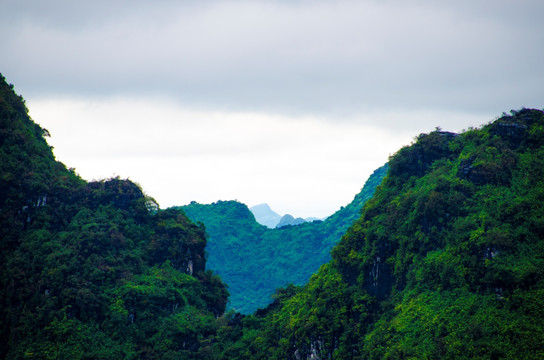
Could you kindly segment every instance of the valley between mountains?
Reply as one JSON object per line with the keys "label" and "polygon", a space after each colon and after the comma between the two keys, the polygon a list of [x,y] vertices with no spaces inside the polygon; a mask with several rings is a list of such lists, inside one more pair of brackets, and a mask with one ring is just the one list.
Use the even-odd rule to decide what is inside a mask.
{"label": "valley between mountains", "polygon": [[373,172],[353,201],[326,219],[272,228],[259,224],[247,205],[234,201],[219,201],[207,205],[195,203],[163,209],[135,183],[118,177],[88,182],[56,159],[47,141],[49,133],[30,118],[25,100],[0,75],[0,359],[486,359],[543,359],[544,351],[544,111],[522,108],[502,115],[480,127],[457,133],[439,130],[420,135],[389,158],[387,164]]}

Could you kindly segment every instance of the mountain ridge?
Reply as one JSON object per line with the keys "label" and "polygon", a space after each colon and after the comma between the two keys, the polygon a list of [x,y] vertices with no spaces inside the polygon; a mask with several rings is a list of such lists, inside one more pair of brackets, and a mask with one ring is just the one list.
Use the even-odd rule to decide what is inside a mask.
{"label": "mountain ridge", "polygon": [[324,220],[316,217],[310,217],[304,218],[298,217],[296,218],[290,214],[281,215],[272,210],[270,206],[266,203],[262,203],[249,207],[249,208],[255,217],[255,219],[259,224],[272,228],[280,227],[288,225],[296,225],[300,224],[304,222],[310,222],[318,220]]}
{"label": "mountain ridge", "polygon": [[388,168],[386,164],[373,172],[361,190],[350,203],[322,221],[307,222],[271,229],[257,223],[249,208],[244,204],[234,201],[220,201],[210,204],[199,204],[195,202],[180,207],[192,221],[204,223],[209,236],[207,249],[209,266],[215,270],[228,285],[230,293],[229,306],[243,313],[249,313],[268,304],[275,289],[291,282],[298,286],[304,284],[319,267],[330,259],[330,251],[353,221],[358,218],[364,202],[369,199],[385,175]]}
{"label": "mountain ridge", "polygon": [[275,228],[281,219],[281,215],[272,210],[267,203],[258,204],[253,206],[249,208],[255,217],[255,220],[262,225],[266,226],[270,228]]}

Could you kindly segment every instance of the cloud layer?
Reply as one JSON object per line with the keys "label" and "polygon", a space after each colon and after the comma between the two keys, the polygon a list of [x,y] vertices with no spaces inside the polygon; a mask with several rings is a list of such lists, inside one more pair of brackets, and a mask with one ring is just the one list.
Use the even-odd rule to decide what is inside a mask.
{"label": "cloud layer", "polygon": [[192,200],[204,202],[236,198],[251,205],[268,201],[275,210],[301,216],[325,216],[349,202],[362,185],[367,176],[393,153],[419,133],[439,127],[454,131],[488,122],[505,111],[527,107],[544,108],[544,26],[541,19],[544,4],[541,0],[455,1],[400,0],[330,1],[185,1],[101,0],[90,2],[27,0],[4,0],[0,5],[0,29],[2,36],[0,70],[26,99],[35,120],[51,131],[57,157],[89,179],[120,175],[137,181],[164,206],[187,203]]}
{"label": "cloud layer", "polygon": [[13,2],[2,13],[3,33],[8,40],[3,46],[7,56],[1,60],[2,68],[18,81],[20,87],[30,88],[33,93],[55,92],[66,95],[157,94],[173,98],[180,103],[238,111],[268,111],[286,113],[337,113],[346,116],[372,109],[438,109],[479,112],[483,114],[496,113],[514,107],[539,105],[544,88],[544,30],[539,14],[544,10],[542,1],[498,2],[460,1],[454,5],[428,1],[293,1],[152,2],[93,2],[88,4],[60,1],[44,2]]}
{"label": "cloud layer", "polygon": [[[35,102],[31,109],[31,116],[38,119],[53,134],[49,142],[54,146],[57,158],[68,165],[77,164],[77,172],[87,179],[97,179],[115,176],[128,177],[140,183],[146,192],[156,198],[162,207],[186,204],[194,200],[203,203],[229,199],[237,199],[249,205],[267,202],[278,212],[308,217],[313,216],[325,217],[352,200],[372,171],[386,162],[389,155],[412,139],[411,132],[389,133],[376,127],[353,123],[334,124],[315,117],[295,118],[248,113],[230,113],[189,111],[172,102],[125,99],[118,99],[102,102],[57,99]],[[130,116],[124,116],[127,108],[131,109]]]}

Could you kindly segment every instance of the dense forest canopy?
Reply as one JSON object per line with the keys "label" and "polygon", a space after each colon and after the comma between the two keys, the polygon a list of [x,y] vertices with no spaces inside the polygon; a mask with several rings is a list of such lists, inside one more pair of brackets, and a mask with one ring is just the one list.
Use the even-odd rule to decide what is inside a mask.
{"label": "dense forest canopy", "polygon": [[173,209],[163,211],[132,182],[116,178],[87,183],[55,159],[44,138],[49,134],[30,119],[24,101],[1,76],[0,81],[0,284],[0,357],[12,359],[80,359],[193,358],[208,359],[211,348],[208,337],[216,332],[218,324],[216,319],[224,313],[228,293],[220,278],[205,269],[205,237],[203,228],[194,224],[180,211]]}
{"label": "dense forest canopy", "polygon": [[360,193],[348,204],[323,221],[316,221],[271,229],[257,223],[253,215],[245,204],[234,201],[221,201],[211,204],[199,204],[195,202],[181,207],[191,220],[203,223],[209,235],[207,245],[208,265],[217,272],[228,286],[230,294],[229,307],[245,314],[250,313],[269,304],[272,300],[271,296],[277,288],[291,284],[304,285],[321,265],[330,260],[330,251],[353,222],[360,216],[363,205],[370,198],[386,174],[387,164],[378,169],[370,176]]}
{"label": "dense forest canopy", "polygon": [[389,174],[364,207],[362,215],[347,232],[332,252],[332,259],[302,288],[288,287],[277,292],[275,301],[269,308],[239,320],[221,351],[224,359],[540,359],[544,356],[544,115],[541,110],[522,109],[503,116],[488,125],[456,134],[439,130],[418,136],[414,143],[401,149],[390,160]]}

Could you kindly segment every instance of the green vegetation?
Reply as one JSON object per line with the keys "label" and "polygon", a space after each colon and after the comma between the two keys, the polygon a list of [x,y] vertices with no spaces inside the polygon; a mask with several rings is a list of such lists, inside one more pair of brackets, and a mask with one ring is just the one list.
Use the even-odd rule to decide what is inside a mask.
{"label": "green vegetation", "polygon": [[29,118],[24,102],[0,75],[0,265],[0,358],[17,359],[210,359],[211,337],[218,328],[217,317],[223,314],[228,294],[220,279],[205,269],[204,248],[206,244],[203,227],[195,225],[180,211],[172,209],[160,211],[152,198],[146,197],[135,183],[117,178],[104,181],[87,183],[55,159],[44,138],[48,133]]}
{"label": "green vegetation", "polygon": [[[284,276],[301,273],[300,284],[309,273],[307,256],[298,254],[312,247],[312,257],[327,256],[326,246],[333,247],[330,258],[304,286],[288,285],[275,291],[272,304],[247,316],[231,311],[223,315],[228,294],[220,278],[205,268],[205,227],[193,223],[180,209],[161,210],[135,183],[117,178],[87,183],[55,159],[44,138],[48,133],[29,118],[23,99],[0,77],[0,357],[10,359],[438,359],[543,359],[544,353],[544,111],[525,109],[506,114],[488,125],[458,134],[436,131],[418,136],[412,145],[403,148],[390,158],[388,173],[336,246],[337,234],[326,237],[319,226],[339,227],[341,222],[352,223],[347,216],[269,231],[257,225],[245,205],[222,201],[209,208],[193,203],[185,211],[213,209],[221,215],[208,224],[210,235],[215,227],[225,232],[223,243],[215,243],[216,264],[238,258],[241,264],[257,258],[273,258],[275,262],[254,269],[263,284],[272,280],[271,272]],[[240,240],[250,236],[259,231],[255,248]]]}
{"label": "green vegetation", "polygon": [[191,220],[203,223],[209,236],[207,247],[208,257],[208,265],[217,272],[228,286],[230,294],[229,307],[243,313],[250,313],[269,304],[274,290],[288,284],[303,285],[320,266],[330,260],[330,251],[353,222],[360,217],[363,204],[370,198],[387,172],[387,164],[377,170],[371,175],[360,193],[356,195],[353,201],[323,221],[317,221],[271,229],[257,223],[253,215],[245,204],[234,201],[219,201],[213,204],[205,205],[194,202],[181,208]]}
{"label": "green vegetation", "polygon": [[234,319],[220,350],[223,359],[539,359],[544,355],[544,112],[524,109],[504,116],[480,129],[471,129],[459,135],[440,131],[420,135],[411,146],[404,147],[390,159],[390,171],[372,199],[365,204],[361,218],[355,222],[332,252],[332,259],[302,288],[289,287],[279,290],[271,306],[250,316]]}

